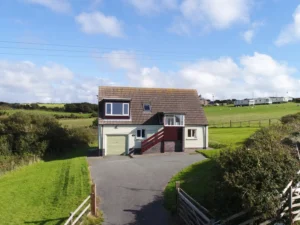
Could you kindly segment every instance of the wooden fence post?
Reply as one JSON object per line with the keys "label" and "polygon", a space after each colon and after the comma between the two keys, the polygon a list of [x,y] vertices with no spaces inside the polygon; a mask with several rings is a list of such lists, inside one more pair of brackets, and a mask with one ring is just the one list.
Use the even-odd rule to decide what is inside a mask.
{"label": "wooden fence post", "polygon": [[92,182],[91,189],[91,213],[93,216],[97,216],[96,209],[96,185],[93,183]]}
{"label": "wooden fence post", "polygon": [[230,119],[230,129],[232,126],[232,121]]}
{"label": "wooden fence post", "polygon": [[178,198],[178,190],[180,187],[180,181],[176,181],[175,183],[176,195],[176,210],[178,215],[178,207],[179,203]]}
{"label": "wooden fence post", "polygon": [[292,198],[293,197],[292,194],[293,196],[292,185],[290,186],[289,197],[289,204],[288,202],[289,206],[289,210],[290,224],[292,225],[293,224],[293,220],[292,207],[292,202],[293,204]]}

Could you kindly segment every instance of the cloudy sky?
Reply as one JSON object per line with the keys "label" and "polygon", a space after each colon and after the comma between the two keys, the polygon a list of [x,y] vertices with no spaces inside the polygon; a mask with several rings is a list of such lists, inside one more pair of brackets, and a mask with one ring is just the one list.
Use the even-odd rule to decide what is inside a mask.
{"label": "cloudy sky", "polygon": [[300,4],[298,0],[91,0],[0,0],[0,101],[17,102],[96,102],[97,86],[104,85],[156,87],[196,88],[199,93],[208,98],[238,98],[288,95],[300,98]]}

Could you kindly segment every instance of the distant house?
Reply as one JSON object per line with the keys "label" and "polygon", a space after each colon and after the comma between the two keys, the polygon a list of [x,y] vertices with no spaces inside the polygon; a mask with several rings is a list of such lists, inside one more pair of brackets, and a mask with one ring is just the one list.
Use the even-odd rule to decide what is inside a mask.
{"label": "distant house", "polygon": [[272,99],[267,97],[265,98],[258,98],[254,99],[255,101],[255,105],[261,105],[268,104],[272,104]]}
{"label": "distant house", "polygon": [[204,98],[200,95],[199,96],[200,104],[203,106],[205,106],[209,104],[209,100],[208,100]]}
{"label": "distant house", "polygon": [[276,104],[285,103],[289,101],[289,97],[270,97],[270,99],[271,99],[273,104]]}
{"label": "distant house", "polygon": [[255,100],[253,99],[246,99],[242,100],[238,100],[234,101],[234,106],[248,106],[255,105]]}
{"label": "distant house", "polygon": [[132,152],[151,153],[171,152],[184,151],[188,149],[200,149],[208,147],[208,123],[204,112],[199,102],[199,98],[197,90],[189,89],[148,88],[115,87],[108,86],[106,87],[99,87],[99,92],[98,96],[99,108],[98,131],[99,149],[102,155],[126,155]]}

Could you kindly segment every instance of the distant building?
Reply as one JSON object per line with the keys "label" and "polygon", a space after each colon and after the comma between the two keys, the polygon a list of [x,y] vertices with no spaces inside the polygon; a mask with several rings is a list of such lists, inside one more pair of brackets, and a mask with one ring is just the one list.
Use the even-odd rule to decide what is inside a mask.
{"label": "distant building", "polygon": [[234,106],[248,106],[255,105],[255,100],[253,99],[246,99],[242,100],[238,100],[234,101]]}
{"label": "distant building", "polygon": [[271,99],[273,104],[276,104],[285,103],[289,101],[289,97],[270,97],[270,99]]}
{"label": "distant building", "polygon": [[201,97],[203,96],[199,95],[200,104],[203,106],[205,106],[209,104],[211,102],[208,100],[203,98]]}
{"label": "distant building", "polygon": [[255,101],[255,105],[271,104],[272,104],[272,99],[267,97],[265,98],[258,98],[254,99]]}

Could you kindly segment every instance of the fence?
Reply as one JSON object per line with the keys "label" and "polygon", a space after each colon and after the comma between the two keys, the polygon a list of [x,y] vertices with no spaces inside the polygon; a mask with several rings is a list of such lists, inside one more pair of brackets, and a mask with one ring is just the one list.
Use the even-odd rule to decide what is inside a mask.
{"label": "fence", "polygon": [[212,128],[224,128],[243,127],[262,127],[269,126],[272,124],[278,123],[280,122],[280,118],[270,118],[268,119],[253,120],[241,121],[234,121],[230,120],[229,122],[225,122],[219,123],[210,124],[208,125]]}
{"label": "fence", "polygon": [[[242,211],[222,220],[218,220],[214,219],[206,208],[202,206],[190,196],[181,189],[179,182],[176,182],[177,204],[177,213],[179,217],[185,225],[247,225],[251,225],[255,224],[260,225],[267,225],[272,224],[276,221],[288,221],[290,225],[295,223],[296,221],[300,221],[300,183],[297,183],[293,186],[294,181],[290,181],[289,183],[278,197],[281,199],[281,203],[280,207],[278,211],[277,217],[266,220],[262,220],[260,216],[254,217],[248,216],[248,211]],[[300,169],[297,174],[300,175]]]}
{"label": "fence", "polygon": [[[97,185],[93,184],[91,186],[91,193],[78,207],[75,211],[70,213],[70,216],[64,225],[74,225],[78,222],[80,221],[84,214],[86,214],[89,209],[90,209],[91,213],[93,216],[97,216],[96,207],[96,186]],[[85,208],[82,207],[86,206],[85,207]],[[80,213],[79,214],[79,215],[76,214]]]}

